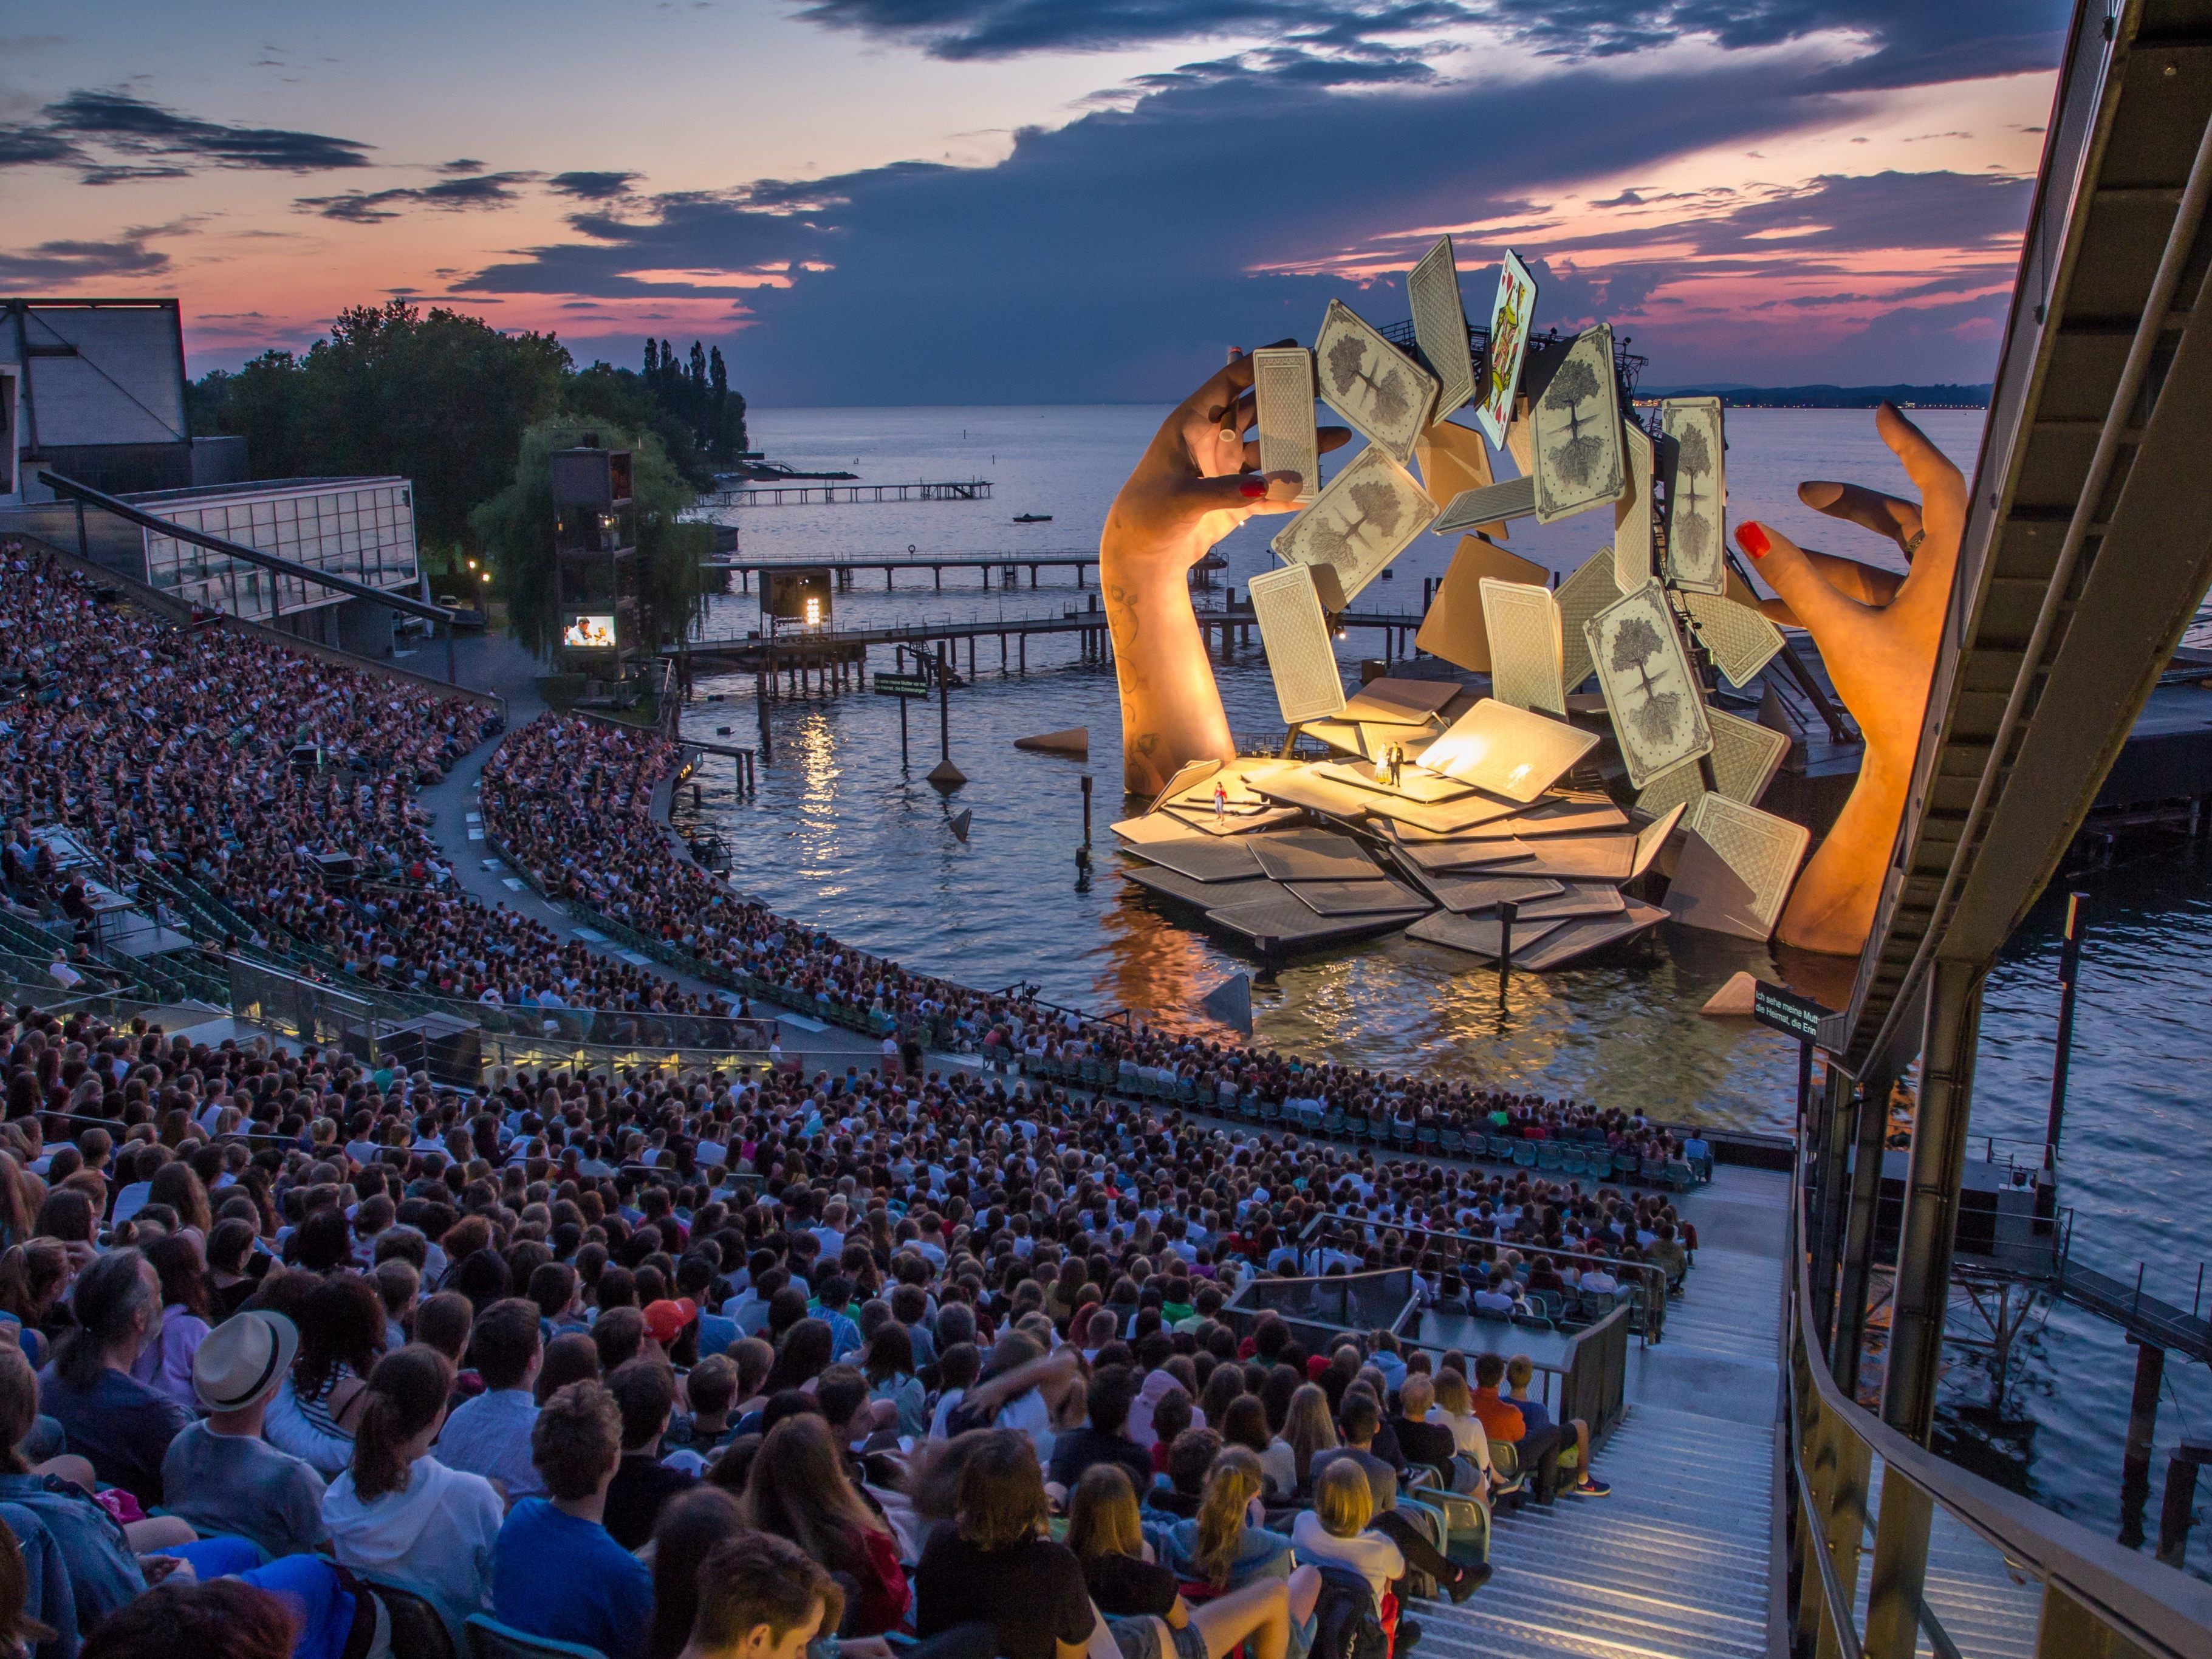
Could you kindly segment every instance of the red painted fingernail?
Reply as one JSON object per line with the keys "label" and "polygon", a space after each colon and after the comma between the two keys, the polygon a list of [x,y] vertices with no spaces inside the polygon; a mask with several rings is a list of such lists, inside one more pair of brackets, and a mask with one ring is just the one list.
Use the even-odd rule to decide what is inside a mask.
{"label": "red painted fingernail", "polygon": [[1259,479],[1246,479],[1240,483],[1241,493],[1247,498],[1261,498],[1267,494],[1268,485],[1266,481]]}
{"label": "red painted fingernail", "polygon": [[1755,560],[1763,559],[1771,550],[1771,543],[1765,530],[1756,521],[1747,521],[1737,526],[1735,536],[1740,546]]}

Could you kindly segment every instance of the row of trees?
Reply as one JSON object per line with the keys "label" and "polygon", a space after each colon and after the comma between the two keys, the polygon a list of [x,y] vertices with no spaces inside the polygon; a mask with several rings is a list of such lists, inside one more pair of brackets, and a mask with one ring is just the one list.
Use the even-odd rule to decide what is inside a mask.
{"label": "row of trees", "polygon": [[589,431],[638,453],[639,544],[653,559],[649,605],[658,628],[678,627],[702,591],[698,562],[711,553],[712,530],[678,523],[678,513],[747,447],[744,398],[730,389],[721,354],[694,343],[685,363],[666,340],[646,342],[642,373],[597,362],[581,370],[553,334],[501,332],[476,316],[397,300],[342,312],[327,336],[302,353],[269,351],[234,372],[212,371],[188,388],[191,433],[245,437],[252,477],[401,475],[414,480],[417,535],[430,568],[456,569],[467,552],[487,554],[519,635],[541,653],[550,643],[551,524],[546,455]]}

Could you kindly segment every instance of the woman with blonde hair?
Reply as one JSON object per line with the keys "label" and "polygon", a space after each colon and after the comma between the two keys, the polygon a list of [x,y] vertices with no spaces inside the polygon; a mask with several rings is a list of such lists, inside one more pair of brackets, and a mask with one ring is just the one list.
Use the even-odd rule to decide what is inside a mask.
{"label": "woman with blonde hair", "polygon": [[1343,1567],[1365,1578],[1375,1597],[1377,1612],[1388,1622],[1384,1605],[1394,1582],[1406,1575],[1406,1561],[1397,1545],[1387,1537],[1367,1530],[1373,1516],[1373,1495],[1365,1471],[1356,1460],[1347,1457],[1330,1461],[1314,1481],[1314,1507],[1297,1515],[1291,1534],[1297,1560],[1303,1565]]}
{"label": "woman with blonde hair", "polygon": [[1339,1444],[1326,1391],[1316,1383],[1301,1384],[1292,1394],[1282,1433],[1271,1443],[1262,1460],[1263,1470],[1274,1480],[1278,1492],[1287,1495],[1305,1491],[1310,1484],[1311,1460],[1320,1452],[1336,1449]]}
{"label": "woman with blonde hair", "polygon": [[1285,1579],[1294,1655],[1303,1653],[1312,1638],[1310,1625],[1322,1583],[1317,1568],[1296,1565],[1292,1540],[1266,1527],[1261,1504],[1266,1479],[1258,1455],[1242,1446],[1231,1446],[1222,1452],[1209,1472],[1195,1517],[1177,1522],[1167,1534],[1163,1559],[1183,1583],[1205,1584],[1216,1592],[1238,1589],[1255,1582]]}
{"label": "woman with blonde hair", "polygon": [[1437,1371],[1433,1383],[1436,1403],[1426,1413],[1426,1421],[1451,1429],[1458,1454],[1478,1466],[1486,1478],[1493,1474],[1488,1436],[1481,1420],[1474,1412],[1472,1394],[1463,1373],[1449,1365]]}
{"label": "woman with blonde hair", "polygon": [[1097,1464],[1084,1474],[1071,1500],[1067,1547],[1077,1555],[1091,1601],[1104,1616],[1123,1659],[1220,1659],[1249,1638],[1255,1659],[1285,1659],[1292,1638],[1288,1587],[1279,1579],[1264,1578],[1192,1607],[1182,1597],[1176,1572],[1154,1561],[1142,1534],[1135,1493],[1125,1471],[1115,1464]]}

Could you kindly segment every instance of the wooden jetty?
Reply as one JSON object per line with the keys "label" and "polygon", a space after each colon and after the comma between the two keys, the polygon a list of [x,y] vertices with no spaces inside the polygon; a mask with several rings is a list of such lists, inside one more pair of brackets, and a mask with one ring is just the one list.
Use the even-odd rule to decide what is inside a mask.
{"label": "wooden jetty", "polygon": [[[685,684],[699,677],[743,674],[763,678],[763,692],[792,696],[865,689],[868,652],[887,647],[929,653],[942,641],[956,668],[959,642],[968,644],[967,676],[971,681],[978,672],[977,641],[994,637],[999,641],[1001,673],[1026,672],[1026,641],[1031,637],[1073,634],[1079,637],[1081,661],[1110,663],[1114,656],[1106,617],[1094,592],[1086,608],[1066,607],[1059,616],[925,619],[883,627],[765,633],[755,630],[742,636],[690,639],[663,649]],[[1238,644],[1251,644],[1255,622],[1250,606],[1234,603],[1195,613],[1201,633],[1225,662]],[[1409,614],[1350,611],[1336,619],[1339,629],[1378,630],[1383,635],[1383,656],[1388,661],[1407,654],[1421,618]]]}
{"label": "wooden jetty", "polygon": [[981,553],[916,556],[910,549],[907,555],[854,555],[823,559],[719,560],[708,562],[705,568],[737,574],[741,591],[749,591],[751,575],[780,570],[808,569],[830,571],[836,591],[855,591],[857,573],[881,571],[885,592],[895,591],[898,572],[927,570],[933,576],[933,591],[942,591],[945,570],[974,569],[981,572],[981,586],[1018,587],[1021,570],[1028,570],[1030,588],[1038,587],[1040,570],[1073,569],[1077,588],[1087,586],[1086,571],[1099,562],[1096,550],[1072,550],[1018,554]]}
{"label": "wooden jetty", "polygon": [[991,499],[993,486],[991,481],[973,479],[952,481],[920,481],[898,484],[771,483],[726,489],[702,494],[698,504],[702,507],[741,507],[921,501],[976,501]]}

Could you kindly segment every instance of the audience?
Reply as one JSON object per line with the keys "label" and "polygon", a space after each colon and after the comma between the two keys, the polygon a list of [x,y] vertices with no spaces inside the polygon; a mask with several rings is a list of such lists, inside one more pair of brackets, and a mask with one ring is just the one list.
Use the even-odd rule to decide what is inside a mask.
{"label": "audience", "polygon": [[416,1595],[453,1631],[471,1614],[622,1659],[793,1658],[818,1635],[866,1659],[910,1638],[922,1659],[1217,1659],[1306,1653],[1328,1569],[1354,1571],[1389,1607],[1401,1655],[1419,1635],[1397,1607],[1429,1582],[1462,1600],[1490,1571],[1416,1506],[1510,1501],[1490,1472],[1492,1441],[1516,1445],[1535,1497],[1596,1496],[1587,1424],[1551,1422],[1523,1361],[1413,1352],[1389,1331],[1328,1334],[1228,1304],[1253,1279],[1395,1269],[1426,1305],[1602,1290],[1653,1265],[1680,1286],[1695,1237],[1668,1199],[1544,1170],[1494,1172],[1199,1118],[1259,1102],[1667,1157],[1672,1139],[1637,1115],[1322,1065],[1076,1017],[913,973],[779,919],[679,859],[650,807],[675,751],[651,735],[553,716],[509,734],[484,770],[483,820],[512,863],[542,889],[631,929],[728,994],[714,999],[460,894],[413,799],[488,734],[482,708],[304,658],[222,627],[178,629],[102,602],[73,575],[0,550],[0,653],[20,759],[0,771],[6,899],[28,915],[67,915],[71,881],[29,831],[58,821],[118,866],[309,976],[471,1002],[574,1039],[638,1040],[676,1019],[796,1003],[886,1036],[837,1068],[503,1068],[465,1090],[323,1041],[192,1042],[143,1020],[0,1007],[0,1626],[31,1633],[44,1659],[193,1659],[231,1617],[239,1652],[340,1654],[366,1596]]}

